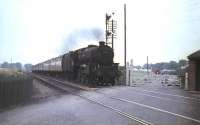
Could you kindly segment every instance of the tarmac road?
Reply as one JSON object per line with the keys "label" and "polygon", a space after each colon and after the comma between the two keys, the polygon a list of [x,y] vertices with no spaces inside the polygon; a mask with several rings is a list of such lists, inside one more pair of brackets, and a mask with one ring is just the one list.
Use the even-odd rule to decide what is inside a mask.
{"label": "tarmac road", "polygon": [[[144,88],[140,86],[141,87],[120,87],[122,88],[115,87],[111,89],[109,88],[98,90],[99,92],[121,100],[121,103],[119,103],[115,102],[111,104],[118,107],[122,105],[123,110],[132,114],[135,116],[154,124],[159,125],[189,125],[187,124],[194,125],[200,125],[200,101],[199,94],[190,93],[176,87],[172,88],[167,87],[151,88],[146,87]],[[110,101],[104,101],[107,102],[112,102]]]}
{"label": "tarmac road", "polygon": [[43,103],[28,105],[30,106],[19,107],[15,109],[1,113],[0,116],[0,125],[113,125],[111,124],[118,125],[134,125],[132,124],[141,125],[136,122],[127,118],[123,117],[122,116],[103,107],[92,103],[79,97],[72,95],[65,95],[56,99],[51,99],[46,102],[41,102]]}
{"label": "tarmac road", "polygon": [[[0,125],[138,125],[142,124],[133,119],[132,117],[154,125],[200,125],[200,98],[199,93],[189,92],[182,90],[177,87],[157,86],[141,86],[135,87],[119,86],[114,87],[102,88],[93,91],[83,91],[78,93],[81,97],[69,94],[52,98],[41,102],[19,107],[5,111],[0,113]],[[90,99],[99,103],[99,104],[88,101],[86,98]],[[112,106],[112,109],[107,108]],[[124,112],[120,114],[119,111]],[[120,115],[124,113],[125,115]]]}

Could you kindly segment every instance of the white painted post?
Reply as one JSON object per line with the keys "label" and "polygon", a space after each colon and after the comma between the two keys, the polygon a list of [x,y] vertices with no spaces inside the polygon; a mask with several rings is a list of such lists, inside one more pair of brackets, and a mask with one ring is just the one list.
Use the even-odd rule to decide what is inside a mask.
{"label": "white painted post", "polygon": [[188,73],[186,71],[185,76],[185,85],[184,90],[188,90],[189,89],[188,86]]}
{"label": "white painted post", "polygon": [[131,85],[131,77],[130,79],[131,75],[130,77],[131,73],[130,75],[131,70],[129,68],[128,77],[128,83],[130,87]]}

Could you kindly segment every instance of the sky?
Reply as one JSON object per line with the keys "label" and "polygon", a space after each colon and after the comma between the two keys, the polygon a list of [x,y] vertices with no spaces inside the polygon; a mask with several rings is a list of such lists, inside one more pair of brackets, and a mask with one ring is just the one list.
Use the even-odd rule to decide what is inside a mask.
{"label": "sky", "polygon": [[[89,44],[98,44],[98,40],[105,40],[104,34],[105,26],[105,13],[115,13],[113,18],[117,21],[117,37],[114,42],[114,50],[115,54],[114,61],[123,65],[124,59],[124,50],[123,9],[124,2],[126,3],[127,9],[127,61],[133,58],[134,65],[141,65],[146,63],[146,58],[148,55],[150,63],[165,62],[172,60],[177,61],[181,59],[186,59],[188,55],[200,48],[200,0],[97,0],[17,0],[0,0],[0,64],[5,61],[12,62],[30,63],[35,64],[79,48],[87,46]],[[94,31],[100,35],[96,38]]]}

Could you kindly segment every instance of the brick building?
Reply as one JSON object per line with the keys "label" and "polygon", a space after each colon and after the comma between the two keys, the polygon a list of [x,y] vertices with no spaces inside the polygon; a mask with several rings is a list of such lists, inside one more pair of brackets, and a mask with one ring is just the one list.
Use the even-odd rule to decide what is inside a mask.
{"label": "brick building", "polygon": [[189,84],[188,83],[189,90],[196,90],[200,91],[200,50],[197,51],[188,56],[189,62],[188,74],[188,78]]}

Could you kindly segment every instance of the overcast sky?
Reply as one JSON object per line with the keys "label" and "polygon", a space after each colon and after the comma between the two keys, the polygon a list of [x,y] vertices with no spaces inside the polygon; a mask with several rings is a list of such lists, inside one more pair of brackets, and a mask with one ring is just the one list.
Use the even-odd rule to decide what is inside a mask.
{"label": "overcast sky", "polygon": [[[149,61],[153,63],[165,61],[184,59],[189,54],[199,49],[200,49],[200,0],[124,0],[126,1],[118,0],[72,0],[0,0],[0,64],[4,61],[10,62],[12,57],[13,62],[31,63],[35,64],[50,58],[55,57],[65,52],[89,45],[90,44],[98,44],[97,40],[93,38],[91,31],[103,31],[105,26],[105,14],[106,12],[110,13],[115,12],[115,18],[117,21],[118,26],[117,35],[114,46],[115,52],[115,62],[119,62],[123,65],[123,4],[127,3],[127,60],[133,59],[135,65],[146,63],[146,56],[149,56]],[[82,33],[82,32],[86,32],[84,37]],[[99,39],[105,40],[101,36]]]}

